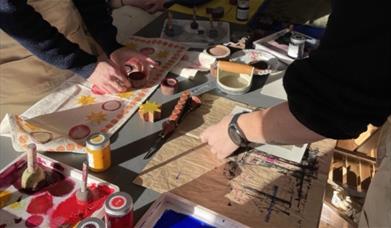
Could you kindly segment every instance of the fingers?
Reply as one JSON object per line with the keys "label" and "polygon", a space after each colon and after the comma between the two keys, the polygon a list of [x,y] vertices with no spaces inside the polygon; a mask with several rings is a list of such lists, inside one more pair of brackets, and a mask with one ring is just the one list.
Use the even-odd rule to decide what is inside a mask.
{"label": "fingers", "polygon": [[92,86],[92,89],[93,93],[101,95],[108,93],[109,92],[102,87],[104,86],[99,86],[95,84]]}
{"label": "fingers", "polygon": [[121,73],[123,72],[117,72],[116,74],[112,74],[109,82],[113,87],[118,88],[122,88],[121,91],[128,89],[131,86],[129,80]]}
{"label": "fingers", "polygon": [[148,57],[144,59],[146,60],[146,62],[153,65],[154,66],[158,66],[157,62],[152,59]]}
{"label": "fingers", "polygon": [[104,80],[99,81],[98,86],[106,92],[111,94],[123,92],[130,88],[130,83],[128,80],[117,66],[112,64],[108,63],[108,69]]}
{"label": "fingers", "polygon": [[109,81],[110,86],[114,88],[119,92],[122,92],[131,87],[130,83],[124,73],[118,65],[113,62],[109,62],[112,67],[111,71],[109,72],[110,76]]}
{"label": "fingers", "polygon": [[209,149],[213,154],[217,154],[217,152],[215,148],[212,144],[210,140],[209,139],[209,134],[210,128],[208,128],[203,132],[201,133],[200,138],[200,139],[202,143],[207,143],[209,145]]}
{"label": "fingers", "polygon": [[114,88],[114,91],[118,93],[119,92],[125,92],[126,90],[126,88],[122,82],[117,79],[112,79],[114,80],[109,80],[111,81],[107,83],[109,87],[110,86],[113,90]]}
{"label": "fingers", "polygon": [[133,68],[132,71],[144,71],[144,64],[141,62],[142,61],[136,58],[133,58],[129,60],[125,63],[129,65]]}
{"label": "fingers", "polygon": [[200,138],[201,142],[203,143],[207,143],[209,146],[209,150],[219,159],[223,159],[227,157],[239,147],[237,145],[233,143],[229,137],[226,125],[226,121],[230,121],[230,117],[229,116],[224,118],[221,122],[215,125],[211,126],[201,133]]}
{"label": "fingers", "polygon": [[124,47],[119,49],[118,49],[111,54],[110,57],[112,61],[121,66],[125,64],[129,64],[136,63],[141,65],[145,68],[153,68],[157,66],[158,66],[157,62],[147,56],[144,55],[140,53],[134,51],[129,48]]}
{"label": "fingers", "polygon": [[138,64],[139,67],[142,68],[140,71],[146,71],[146,69],[150,69],[155,68],[158,66],[157,62],[150,58],[140,54],[140,55],[133,58],[132,60],[128,61],[129,62]]}
{"label": "fingers", "polygon": [[89,81],[98,88],[104,93],[108,93],[112,94],[117,93],[124,92],[132,86],[129,81],[118,65],[108,59],[107,61],[99,61],[96,66],[93,72],[87,80]]}
{"label": "fingers", "polygon": [[116,92],[114,91],[109,87],[105,84],[101,84],[103,85],[99,85],[98,88],[104,92],[106,94],[112,94]]}

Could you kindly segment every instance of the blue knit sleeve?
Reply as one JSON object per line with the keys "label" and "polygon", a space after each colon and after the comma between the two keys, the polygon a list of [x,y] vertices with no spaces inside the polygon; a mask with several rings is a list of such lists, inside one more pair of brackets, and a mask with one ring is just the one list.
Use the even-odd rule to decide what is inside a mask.
{"label": "blue knit sleeve", "polygon": [[49,24],[45,19],[28,4],[26,0],[0,0],[0,25],[2,30],[12,37],[24,47],[40,59],[58,68],[70,70],[86,78],[88,78],[96,67],[96,57],[84,51],[76,44],[70,41],[54,27]]}
{"label": "blue knit sleeve", "polygon": [[78,9],[89,31],[93,37],[100,45],[108,56],[115,50],[122,47],[116,40],[117,29],[113,26],[112,22],[111,11],[110,7],[105,0],[73,0],[74,4]]}

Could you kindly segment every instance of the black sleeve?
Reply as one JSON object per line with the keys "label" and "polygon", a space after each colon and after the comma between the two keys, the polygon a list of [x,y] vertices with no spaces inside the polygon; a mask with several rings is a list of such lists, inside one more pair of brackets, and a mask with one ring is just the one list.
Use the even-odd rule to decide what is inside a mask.
{"label": "black sleeve", "polygon": [[89,31],[97,42],[99,43],[107,55],[108,55],[118,48],[122,47],[116,40],[117,29],[113,26],[112,21],[110,6],[107,4],[105,0],[73,0],[75,5],[78,9]]}
{"label": "black sleeve", "polygon": [[0,23],[1,29],[11,36],[32,53],[42,60],[59,68],[71,70],[87,79],[96,67],[96,57],[87,53],[80,49],[78,45],[69,41],[54,27],[44,20],[40,14],[34,10],[31,6],[27,4],[26,0],[0,0]]}
{"label": "black sleeve", "polygon": [[300,122],[310,129],[326,137],[337,139],[356,138],[361,132],[365,131],[368,124],[379,126],[385,122],[387,116],[391,114],[391,40],[389,28],[391,28],[387,10],[390,9],[382,2],[372,3],[346,0],[342,1],[336,0],[333,5],[333,11],[330,16],[326,31],[319,48],[311,54],[309,58],[293,62],[288,68],[284,78],[284,86],[287,93],[290,111]]}

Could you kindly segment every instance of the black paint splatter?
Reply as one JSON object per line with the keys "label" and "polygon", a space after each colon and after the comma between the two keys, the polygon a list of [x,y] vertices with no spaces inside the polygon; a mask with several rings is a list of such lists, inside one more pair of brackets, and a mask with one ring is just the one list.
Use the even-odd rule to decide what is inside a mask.
{"label": "black paint splatter", "polygon": [[15,225],[16,224],[17,224],[21,222],[22,220],[22,218],[14,218]]}

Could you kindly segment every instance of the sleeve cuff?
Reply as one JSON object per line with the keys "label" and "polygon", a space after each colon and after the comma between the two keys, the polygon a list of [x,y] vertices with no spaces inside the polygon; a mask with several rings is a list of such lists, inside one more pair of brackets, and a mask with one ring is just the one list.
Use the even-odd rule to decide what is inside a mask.
{"label": "sleeve cuff", "polygon": [[104,46],[106,47],[103,47],[105,52],[109,57],[111,53],[118,49],[123,47],[124,46],[115,41],[114,41],[111,43]]}

